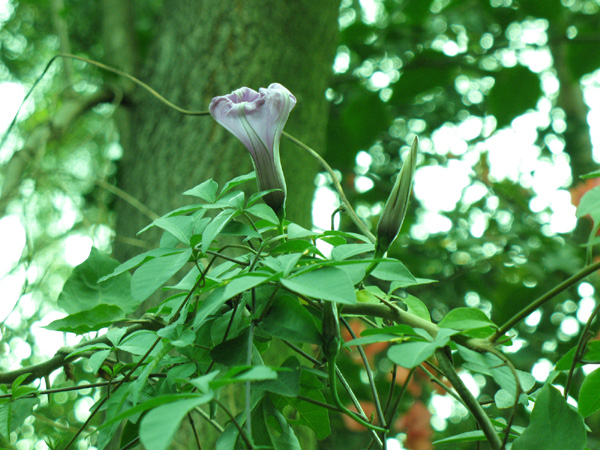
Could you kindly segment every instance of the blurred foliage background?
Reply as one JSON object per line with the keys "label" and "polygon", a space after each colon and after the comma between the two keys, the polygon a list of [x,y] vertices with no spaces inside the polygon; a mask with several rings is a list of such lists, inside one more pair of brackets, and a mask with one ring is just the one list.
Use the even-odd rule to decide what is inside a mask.
{"label": "blurred foliage background", "polygon": [[[454,306],[481,307],[498,324],[583,266],[590,225],[586,218],[576,222],[575,208],[582,195],[597,183],[579,177],[598,168],[600,117],[600,0],[341,0],[337,24],[339,39],[324,97],[329,105],[326,145],[319,149],[337,172],[351,202],[366,221],[374,226],[413,136],[419,136],[421,144],[412,205],[401,235],[389,254],[402,260],[415,275],[440,281],[409,291],[426,303],[437,321]],[[115,92],[106,96],[100,89],[115,77],[76,60],[53,65],[18,116],[17,125],[0,147],[0,218],[1,370],[8,370],[45,360],[62,345],[72,344],[73,337],[45,330],[42,326],[61,316],[54,303],[71,268],[86,258],[91,244],[110,253],[120,237],[115,232],[114,200],[128,195],[114,187],[123,153],[118,126],[119,109],[128,99]],[[79,1],[5,0],[0,3],[0,129],[5,130],[18,105],[52,56],[62,51],[105,62],[110,59],[103,41],[101,2]],[[518,369],[530,371],[542,383],[561,355],[575,345],[579,332],[596,305],[596,274],[533,314],[513,332],[517,335],[509,351]],[[432,439],[474,427],[453,401],[439,394],[421,373],[415,378],[398,424],[406,449],[430,449]],[[80,424],[97,394],[91,390],[55,396],[51,405],[45,401],[26,425],[15,431],[9,444],[20,449],[46,449],[43,438]],[[158,0],[136,3],[132,26],[141,60],[146,57],[165,6]],[[327,229],[338,200],[326,173],[316,173],[314,189],[313,225]],[[336,417],[334,433],[321,448],[357,448],[368,440],[359,429],[348,434],[346,424]],[[93,382],[96,377],[79,364],[69,382],[63,372],[52,375],[52,384]],[[350,355],[343,365],[354,385],[364,384],[364,373]],[[371,348],[372,364],[382,373],[390,368],[381,348]],[[485,379],[469,378],[473,390],[486,393]],[[84,95],[90,102],[69,109],[69,100]],[[600,429],[599,413],[586,421],[592,430]],[[347,217],[341,217],[341,228],[353,227]]]}

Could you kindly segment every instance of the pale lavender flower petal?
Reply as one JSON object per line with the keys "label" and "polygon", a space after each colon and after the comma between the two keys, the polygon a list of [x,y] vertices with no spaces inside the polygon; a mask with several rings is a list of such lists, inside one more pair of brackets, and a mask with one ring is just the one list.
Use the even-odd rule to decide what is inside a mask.
{"label": "pale lavender flower petal", "polygon": [[257,176],[258,185],[261,190],[278,189],[281,192],[274,192],[264,197],[266,203],[276,211],[280,210],[285,201],[286,188],[279,155],[279,145],[282,132],[290,112],[296,104],[296,99],[286,88],[279,84],[273,83],[267,88],[261,88],[258,92],[246,87],[241,88],[228,95],[213,98],[209,108],[212,116],[243,143],[249,151],[252,157]]}

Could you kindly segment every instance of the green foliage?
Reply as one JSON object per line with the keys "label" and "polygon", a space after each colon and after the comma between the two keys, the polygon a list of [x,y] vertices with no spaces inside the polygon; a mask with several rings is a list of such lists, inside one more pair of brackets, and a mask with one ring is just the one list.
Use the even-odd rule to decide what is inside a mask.
{"label": "green foliage", "polygon": [[566,401],[560,394],[558,390],[548,383],[538,393],[535,406],[531,415],[531,422],[522,435],[514,441],[513,446],[515,450],[538,448],[542,450],[577,449],[584,450],[587,440],[585,425],[582,417],[568,405]]}
{"label": "green foliage", "polygon": [[[377,13],[362,11],[360,2],[342,2],[340,54],[348,56],[348,68],[338,70],[326,95],[331,100],[327,154],[338,170],[351,203],[362,207],[361,216],[373,225],[407,143],[418,133],[425,144],[419,165],[447,168],[457,161],[469,166],[471,180],[454,208],[451,204],[434,213],[450,224],[445,231],[412,232],[431,220],[427,207],[414,198],[403,234],[386,259],[374,261],[368,237],[347,231],[313,231],[292,222],[283,222],[260,200],[265,193],[244,194],[238,186],[255,179],[254,173],[237,177],[221,188],[211,179],[184,193],[194,201],[153,221],[147,228],[163,232],[160,246],[119,264],[93,247],[89,259],[74,269],[57,301],[66,315],[45,328],[79,335],[99,331],[100,340],[66,349],[65,373],[51,380],[55,387],[107,377],[114,385],[129,376],[101,408],[111,419],[99,430],[95,447],[104,448],[124,423],[121,447],[140,439],[147,448],[167,448],[179,427],[188,427],[187,412],[197,421],[201,410],[223,430],[216,448],[241,448],[247,418],[251,418],[255,447],[296,448],[299,425],[340,447],[355,448],[366,433],[347,433],[337,414],[322,406],[333,401],[320,350],[323,306],[334,301],[345,319],[360,317],[369,325],[350,324],[358,336],[345,343],[337,363],[361,403],[374,401],[370,391],[393,392],[388,372],[392,366],[432,368],[436,350],[452,351],[456,366],[477,376],[489,416],[508,418],[517,399],[516,422],[529,427],[511,426],[509,440],[517,448],[537,448],[551,425],[563,424],[544,448],[584,448],[586,418],[591,449],[598,443],[598,370],[588,374],[580,368],[600,360],[598,341],[590,340],[596,310],[587,319],[575,284],[539,308],[540,324],[519,319],[497,336],[500,327],[537,297],[582,268],[583,256],[578,246],[587,240],[589,262],[599,241],[595,233],[600,223],[598,188],[588,189],[577,209],[579,224],[572,236],[549,231],[550,208],[535,211],[530,200],[539,193],[529,180],[538,178],[535,165],[520,167],[517,175],[497,177],[487,145],[501,127],[513,133],[514,118],[531,111],[548,116],[522,143],[546,163],[569,160],[573,176],[588,172],[593,179],[585,109],[578,115],[580,79],[600,68],[597,44],[597,1],[439,2],[433,1],[376,1]],[[21,329],[2,324],[2,340],[11,356],[18,341],[36,347],[25,329],[45,316],[56,294],[56,286],[71,270],[60,261],[57,240],[72,234],[93,235],[99,248],[109,249],[108,241],[96,238],[113,225],[112,198],[102,186],[114,182],[117,129],[110,117],[118,102],[112,98],[82,115],[67,135],[50,138],[39,153],[27,157],[8,211],[28,219],[28,246],[18,270],[27,269],[24,300],[14,311],[23,319]],[[15,11],[2,25],[4,75],[29,82],[58,48],[46,3],[26,0],[11,4]],[[0,434],[8,442],[34,422],[31,413],[79,425],[71,413],[84,394],[55,400],[31,386],[26,375],[1,387]],[[88,94],[115,82],[116,78],[76,64],[71,89],[64,90],[64,76],[55,76],[35,94],[36,110],[20,122],[17,142],[45,123],[69,101],[68,95]],[[110,53],[99,35],[101,8],[80,1],[67,4],[60,15],[67,20],[73,51],[103,60]],[[437,444],[467,443],[489,439],[483,431],[469,431],[472,423],[455,414]],[[145,58],[161,2],[145,2],[134,25]],[[538,395],[526,395],[536,384],[529,372],[538,361],[555,364],[555,371]],[[249,410],[226,415],[216,401],[228,397],[245,398],[247,381],[252,391]],[[426,403],[433,392],[418,370],[403,386]],[[150,297],[163,300],[130,332],[131,313]],[[284,340],[317,360],[284,356],[276,344]],[[550,383],[569,386],[578,403],[577,410],[570,408]],[[23,153],[21,148],[1,148],[7,174]],[[375,380],[372,387],[364,383],[366,367],[358,364],[358,345],[363,346]],[[527,53],[547,53],[554,62],[539,72],[527,57]],[[573,346],[578,334],[565,334],[559,324],[571,319],[579,323],[582,345]],[[409,323],[393,315],[374,315],[382,305],[408,313]],[[53,435],[55,427],[35,418],[36,436]],[[352,183],[361,176],[376,181],[374,188],[359,192]],[[463,128],[472,118],[481,121],[481,131],[465,136]],[[77,205],[75,224],[56,226],[68,222],[65,204]],[[406,394],[397,404],[404,415],[415,399]],[[494,343],[520,370],[482,344]],[[471,202],[466,194],[475,185],[486,193]],[[357,151],[370,155],[369,167],[358,164]],[[39,355],[34,355],[10,365],[38,363]],[[533,30],[542,30],[536,42],[523,37]],[[374,82],[382,74],[390,78],[387,87]],[[342,214],[342,229],[357,230]],[[524,407],[529,400],[536,403],[531,417]],[[491,421],[498,431],[505,431],[505,421]],[[477,220],[485,222],[485,233],[475,231]],[[93,415],[92,426],[101,425],[99,415]],[[412,432],[391,423],[394,431]],[[36,309],[26,301],[35,297]]]}

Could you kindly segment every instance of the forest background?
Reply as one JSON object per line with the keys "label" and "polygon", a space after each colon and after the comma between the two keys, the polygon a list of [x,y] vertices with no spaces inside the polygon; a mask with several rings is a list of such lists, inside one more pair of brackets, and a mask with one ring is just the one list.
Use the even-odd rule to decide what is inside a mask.
{"label": "forest background", "polygon": [[[428,305],[434,321],[460,305],[480,308],[499,323],[584,265],[591,220],[574,215],[580,198],[598,183],[580,176],[596,170],[600,154],[600,35],[598,31],[600,4],[597,0],[386,0],[298,2],[240,1],[23,0],[3,2],[0,8],[0,85],[2,129],[6,130],[22,99],[54,54],[70,53],[108,64],[141,79],[176,105],[193,110],[206,110],[211,98],[244,86],[256,89],[278,81],[299,99],[285,129],[320,152],[335,169],[349,199],[364,220],[374,226],[411,140],[420,137],[420,152],[412,202],[401,235],[388,254],[403,261],[416,276],[439,281],[410,291]],[[181,193],[208,178],[223,182],[252,168],[240,143],[207,117],[182,116],[127,79],[81,61],[63,59],[52,65],[19,114],[17,123],[0,149],[0,244],[2,371],[7,371],[48,360],[62,345],[73,345],[73,336],[42,328],[61,316],[55,302],[72,267],[84,261],[92,245],[122,261],[153,246],[158,235],[136,233],[150,221],[187,201]],[[560,357],[573,345],[597,303],[595,274],[528,317],[516,330],[514,363],[542,384]],[[284,139],[281,152],[289,189],[288,217],[307,228],[330,229],[331,215],[340,203],[329,176],[310,158]],[[399,428],[408,448],[425,449],[450,426],[467,429],[465,414],[446,396],[439,395],[425,380],[416,380],[411,393],[420,400],[406,405]],[[57,396],[55,404],[20,430],[16,441],[35,448],[54,427],[70,429],[83,421],[93,400],[89,391]],[[330,440],[354,447],[363,433],[346,433],[349,424],[336,419]],[[347,359],[352,381],[360,385],[361,370]],[[471,377],[469,386],[477,392],[486,391],[485,380]],[[94,375],[79,367],[76,380],[92,382]],[[60,371],[50,377],[52,384],[72,382]],[[343,214],[334,225],[353,228],[351,221]],[[372,348],[374,364],[380,364],[384,354]],[[598,413],[587,422],[594,429],[600,429]]]}

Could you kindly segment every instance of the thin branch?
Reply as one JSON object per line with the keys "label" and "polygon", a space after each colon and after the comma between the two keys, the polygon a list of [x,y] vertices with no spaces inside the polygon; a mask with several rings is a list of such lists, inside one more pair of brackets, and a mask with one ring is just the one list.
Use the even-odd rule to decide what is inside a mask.
{"label": "thin branch", "polygon": [[[68,27],[64,17],[64,0],[51,0],[51,14],[53,26],[56,34],[59,40],[60,50],[63,53],[71,53],[71,50],[68,32]],[[63,70],[66,81],[68,85],[73,85],[73,71],[70,61],[64,61],[63,66]]]}
{"label": "thin branch", "polygon": [[560,293],[572,286],[579,281],[594,272],[600,269],[600,261],[597,262],[585,267],[575,274],[552,289],[534,301],[529,305],[520,311],[499,328],[490,339],[491,342],[495,342],[515,325],[533,312],[545,303]]}
{"label": "thin branch", "polygon": [[[115,384],[122,380],[118,379],[108,381],[72,386],[57,388],[52,388],[44,390],[32,392],[19,398],[34,398],[40,396],[47,395],[51,395],[56,393],[76,391],[87,389],[110,386]],[[157,373],[148,375],[149,378],[166,378],[166,374],[161,374]],[[12,398],[13,394],[12,393],[0,395],[0,399],[7,398]],[[137,377],[133,377],[128,381],[134,381]]]}
{"label": "thin branch", "polygon": [[197,430],[190,412],[188,412],[187,416],[195,439],[198,450],[202,450],[202,448],[198,434]]}
{"label": "thin branch", "polygon": [[212,419],[211,419],[210,415],[203,410],[199,407],[194,407],[193,411],[197,412],[200,416],[212,426],[214,427],[217,432],[221,433],[225,430],[224,429],[219,423]]}
{"label": "thin branch", "polygon": [[450,382],[464,402],[467,407],[483,431],[493,450],[500,450],[502,446],[502,442],[497,433],[489,418],[481,406],[466,387],[453,366],[445,352],[444,349],[438,349],[435,354],[439,364],[446,377]]}
{"label": "thin branch", "polygon": [[[393,406],[386,411],[386,419],[388,423],[392,424],[401,400],[405,393],[413,375],[416,369],[412,368],[409,373]],[[392,383],[395,383],[395,380],[393,378]],[[391,400],[391,395],[390,398]]]}
{"label": "thin branch", "polygon": [[296,398],[299,400],[301,400],[321,407],[338,413],[343,413],[343,411],[333,405],[327,404],[329,403],[324,403],[314,399],[300,395],[299,394]]}
{"label": "thin branch", "polygon": [[578,362],[580,362],[584,355],[586,350],[587,344],[593,335],[590,331],[591,326],[594,319],[600,312],[600,304],[598,304],[588,319],[579,337],[576,349],[571,366],[570,367],[564,389],[564,398],[567,399],[573,375]]}
{"label": "thin branch", "polygon": [[240,434],[241,437],[244,441],[249,449],[253,450],[254,447],[250,439],[246,434],[242,426],[241,426],[233,415],[225,405],[217,399],[214,399],[218,406],[220,406],[230,419]]}
{"label": "thin branch", "polygon": [[[0,373],[0,384],[11,384],[20,376],[24,374],[31,374],[23,383],[29,383],[38,378],[43,378],[68,363],[85,356],[84,354],[80,354],[67,358],[68,355],[81,348],[97,344],[103,344],[112,345],[105,334],[97,338],[81,342],[73,347],[64,347],[58,350],[54,357],[44,362],[26,367],[7,372]],[[138,330],[158,330],[164,326],[159,321],[144,319],[138,321],[133,325],[127,328],[125,336],[127,336]]]}
{"label": "thin branch", "polygon": [[[356,345],[359,352],[365,368],[369,382],[370,387],[372,392],[373,400],[376,406],[377,413],[382,427],[387,429],[387,424],[385,416],[382,409],[381,404],[375,383],[373,374],[364,350],[361,345]],[[353,339],[356,339],[356,335],[348,323],[344,318],[339,318],[349,332]]]}
{"label": "thin branch", "polygon": [[101,188],[105,190],[114,194],[132,206],[146,216],[151,220],[155,220],[161,217],[136,198],[114,185],[109,183],[105,180],[100,178],[96,178],[95,183]]}

